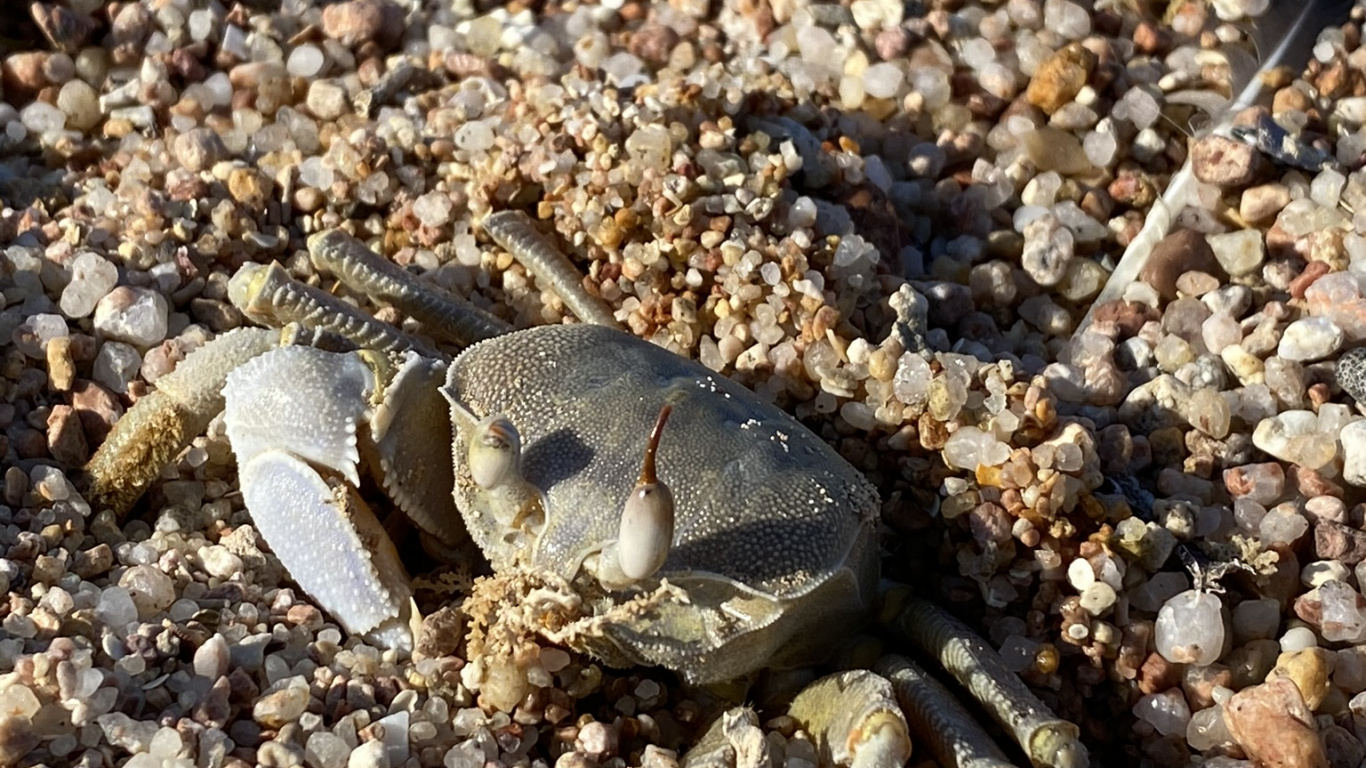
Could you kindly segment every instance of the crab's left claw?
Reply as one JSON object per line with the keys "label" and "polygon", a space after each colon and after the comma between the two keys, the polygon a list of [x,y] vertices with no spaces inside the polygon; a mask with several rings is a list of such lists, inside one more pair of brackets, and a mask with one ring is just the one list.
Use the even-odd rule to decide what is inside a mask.
{"label": "crab's left claw", "polygon": [[358,428],[364,419],[375,385],[375,373],[360,354],[332,354],[305,347],[286,347],[259,357],[230,374],[224,391],[227,434],[238,459],[243,497],[258,529],[297,583],[351,633],[365,634],[384,646],[408,649],[412,646],[411,588],[394,546],[377,519],[354,490],[358,482]]}

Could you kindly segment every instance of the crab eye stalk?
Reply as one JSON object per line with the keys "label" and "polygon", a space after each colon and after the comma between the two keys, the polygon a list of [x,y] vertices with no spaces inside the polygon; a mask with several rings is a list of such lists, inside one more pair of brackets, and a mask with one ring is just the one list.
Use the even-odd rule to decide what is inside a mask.
{"label": "crab eye stalk", "polygon": [[658,479],[656,472],[656,456],[662,431],[671,411],[671,406],[666,404],[662,408],[647,445],[641,472],[636,485],[623,506],[617,545],[617,555],[621,572],[631,580],[645,579],[654,574],[666,561],[673,537],[675,516],[673,496],[667,485]]}
{"label": "crab eye stalk", "polygon": [[501,414],[491,414],[479,422],[475,429],[468,451],[468,465],[475,483],[487,490],[495,489],[517,476],[521,449],[519,433],[509,419]]}

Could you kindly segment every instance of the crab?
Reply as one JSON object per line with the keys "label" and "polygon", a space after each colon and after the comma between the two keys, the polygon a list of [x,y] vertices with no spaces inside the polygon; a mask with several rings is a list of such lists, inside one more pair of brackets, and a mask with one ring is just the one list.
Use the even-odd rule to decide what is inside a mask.
{"label": "crab", "polygon": [[[317,289],[291,280],[279,265],[245,265],[232,280],[229,296],[250,319],[285,330],[238,329],[196,351],[125,417],[88,466],[93,504],[125,511],[158,473],[220,410],[236,457],[244,500],[260,533],[298,584],[347,630],[401,651],[413,650],[422,632],[409,578],[387,530],[359,493],[362,474],[373,474],[396,506],[441,549],[458,550],[472,540],[495,572],[474,589],[466,682],[509,711],[525,692],[528,635],[589,653],[611,666],[660,665],[697,684],[737,679],[763,668],[803,665],[826,655],[842,634],[829,628],[857,626],[879,600],[878,493],[864,477],[800,422],[733,381],[615,327],[610,311],[580,289],[574,267],[519,213],[486,216],[484,230],[559,294],[582,322],[512,331],[497,319],[426,287],[340,230],[319,233],[308,241],[311,259],[355,291],[390,305],[465,348],[453,358]],[[1085,766],[1075,726],[1050,717],[983,643],[961,645],[966,627],[944,632],[934,614],[924,614],[928,635],[903,626],[901,631],[950,663],[970,658],[962,675],[1008,728],[1026,725],[1021,743],[1037,765]],[[905,728],[888,725],[885,702],[893,699],[866,674],[858,684],[828,684],[869,704],[857,714],[837,697],[813,694],[805,706],[813,731],[832,728],[853,749],[855,731],[871,740],[860,764],[901,764],[909,752]],[[1008,677],[1004,687],[980,692],[982,677]],[[960,734],[930,730],[931,744]]]}

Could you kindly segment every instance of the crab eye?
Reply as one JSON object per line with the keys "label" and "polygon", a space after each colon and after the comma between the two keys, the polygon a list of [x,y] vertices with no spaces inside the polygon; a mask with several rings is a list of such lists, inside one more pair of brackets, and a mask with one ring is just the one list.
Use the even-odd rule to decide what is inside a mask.
{"label": "crab eye", "polygon": [[469,470],[474,480],[482,489],[491,490],[503,484],[517,473],[521,449],[520,436],[511,421],[501,414],[492,414],[478,423],[471,440],[468,455]]}
{"label": "crab eye", "polygon": [[673,496],[667,485],[656,477],[655,459],[662,430],[671,410],[666,404],[661,411],[646,448],[642,469],[637,483],[623,506],[617,545],[617,554],[621,571],[632,580],[644,579],[654,574],[665,562],[673,539],[675,512]]}

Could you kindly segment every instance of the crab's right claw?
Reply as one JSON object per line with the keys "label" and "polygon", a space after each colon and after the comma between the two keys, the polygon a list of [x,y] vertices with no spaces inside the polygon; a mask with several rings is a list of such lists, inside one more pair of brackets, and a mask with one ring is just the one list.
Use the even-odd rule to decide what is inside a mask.
{"label": "crab's right claw", "polygon": [[385,647],[412,648],[411,588],[392,541],[354,489],[358,481],[357,429],[366,412],[376,377],[359,354],[336,355],[305,347],[289,347],[264,354],[230,374],[225,390],[227,434],[239,461],[243,497],[259,531],[299,586],[351,633],[364,634]]}

